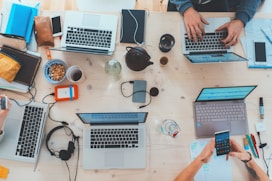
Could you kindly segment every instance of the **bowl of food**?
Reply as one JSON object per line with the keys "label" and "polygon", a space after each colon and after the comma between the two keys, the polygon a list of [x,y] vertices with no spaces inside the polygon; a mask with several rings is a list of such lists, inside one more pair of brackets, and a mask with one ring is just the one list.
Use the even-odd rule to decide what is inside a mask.
{"label": "bowl of food", "polygon": [[43,68],[43,72],[45,79],[49,82],[53,84],[58,84],[64,81],[66,77],[67,64],[63,61],[59,59],[55,59],[51,60],[48,60],[45,64]]}

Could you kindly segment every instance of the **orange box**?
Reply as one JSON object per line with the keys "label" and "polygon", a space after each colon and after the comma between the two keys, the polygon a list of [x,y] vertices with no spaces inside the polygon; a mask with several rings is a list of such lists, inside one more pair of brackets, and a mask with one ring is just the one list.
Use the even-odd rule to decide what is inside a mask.
{"label": "orange box", "polygon": [[78,86],[76,85],[59,85],[61,86],[56,86],[55,89],[55,100],[58,101],[73,100],[78,99]]}

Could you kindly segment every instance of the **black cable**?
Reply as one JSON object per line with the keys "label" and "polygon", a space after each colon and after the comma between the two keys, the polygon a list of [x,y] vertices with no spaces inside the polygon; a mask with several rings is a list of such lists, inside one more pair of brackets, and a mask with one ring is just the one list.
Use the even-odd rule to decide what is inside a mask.
{"label": "black cable", "polygon": [[134,92],[129,95],[125,95],[123,91],[123,85],[127,83],[131,83],[132,84],[135,82],[133,81],[124,81],[126,82],[122,82],[120,86],[121,92],[121,93],[124,97],[128,98],[132,96],[137,93],[144,92],[148,94],[149,96],[149,102],[146,104],[139,107],[140,108],[138,109],[143,108],[151,104],[152,98],[152,97],[149,92],[145,90],[141,90],[137,91]]}
{"label": "black cable", "polygon": [[259,147],[262,151],[262,158],[265,164],[267,171],[267,173],[266,173],[268,176],[269,178],[269,167],[266,161],[264,152],[264,148],[266,145],[266,143],[262,143],[261,139],[260,132],[257,132],[257,133],[259,140],[260,144]]}

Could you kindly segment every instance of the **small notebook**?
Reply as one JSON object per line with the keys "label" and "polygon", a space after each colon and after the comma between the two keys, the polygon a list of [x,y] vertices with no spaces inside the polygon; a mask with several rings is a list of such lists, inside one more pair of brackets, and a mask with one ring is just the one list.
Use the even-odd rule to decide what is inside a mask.
{"label": "small notebook", "polygon": [[126,9],[122,9],[122,24],[120,37],[120,41],[124,43],[142,43],[144,42],[145,28],[145,23],[146,11],[144,10],[136,10]]}
{"label": "small notebook", "polygon": [[21,68],[17,74],[14,80],[14,81],[25,85],[30,86],[33,84],[34,80],[40,64],[41,62],[41,57],[33,55],[29,53],[18,50],[7,46],[3,46],[1,50],[3,52],[8,55],[12,57],[16,60],[21,64]]}
{"label": "small notebook", "polygon": [[31,7],[19,4],[13,3],[11,9],[9,16],[5,34],[11,34],[20,36],[24,37],[27,43],[31,42],[30,41],[33,28],[34,21],[34,17],[37,16],[38,12],[38,9],[36,8]]}

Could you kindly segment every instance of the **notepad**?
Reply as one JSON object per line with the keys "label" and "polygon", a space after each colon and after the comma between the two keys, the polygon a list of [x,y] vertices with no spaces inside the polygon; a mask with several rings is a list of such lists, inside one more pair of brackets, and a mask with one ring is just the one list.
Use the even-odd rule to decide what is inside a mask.
{"label": "notepad", "polygon": [[124,43],[142,43],[144,42],[145,28],[145,20],[146,14],[145,10],[136,10],[126,9],[122,9],[122,23],[120,37],[120,41]]}
{"label": "notepad", "polygon": [[38,12],[38,9],[33,7],[23,5],[19,4],[13,3],[11,7],[11,11],[10,12],[6,29],[6,34],[11,34],[24,37],[27,43],[31,42],[30,41],[33,28],[34,21],[34,17],[37,16]]}

